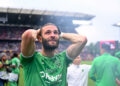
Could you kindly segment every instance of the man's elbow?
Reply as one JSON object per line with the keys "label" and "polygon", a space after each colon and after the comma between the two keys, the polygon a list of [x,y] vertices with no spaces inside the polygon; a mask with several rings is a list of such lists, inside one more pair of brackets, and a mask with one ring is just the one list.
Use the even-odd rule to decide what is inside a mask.
{"label": "man's elbow", "polygon": [[80,41],[79,40],[80,44],[82,43],[84,46],[87,42],[87,37],[85,36],[79,37]]}
{"label": "man's elbow", "polygon": [[22,39],[32,38],[32,33],[31,29],[27,30],[22,34]]}
{"label": "man's elbow", "polygon": [[87,41],[88,41],[86,36],[83,36],[83,41],[82,39],[83,43],[85,43],[86,45]]}
{"label": "man's elbow", "polygon": [[95,76],[91,75],[89,75],[89,78],[93,80],[93,81],[97,81],[96,80]]}

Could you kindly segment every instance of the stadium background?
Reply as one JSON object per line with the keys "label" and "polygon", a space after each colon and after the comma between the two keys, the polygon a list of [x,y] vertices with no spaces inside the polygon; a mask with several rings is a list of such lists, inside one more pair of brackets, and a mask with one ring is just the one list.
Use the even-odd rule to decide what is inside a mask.
{"label": "stadium background", "polygon": [[[95,16],[93,15],[81,13],[75,13],[61,12],[42,10],[25,9],[9,8],[0,8],[0,53],[3,52],[7,53],[8,56],[11,56],[12,53],[17,51],[18,52],[20,53],[20,48],[21,36],[24,31],[30,28],[34,29],[38,29],[39,28],[43,25],[47,23],[53,23],[57,25],[60,29],[62,32],[77,33],[75,29],[76,28],[80,26],[81,25],[76,24],[73,24],[72,20],[90,20],[94,18]],[[81,54],[81,58],[82,57],[84,61],[81,63],[91,64],[93,59],[97,56],[99,56],[99,51],[101,47],[102,43],[106,43],[110,45],[111,48],[110,51],[113,56],[117,50],[118,51],[120,48],[120,43],[116,40],[107,40],[105,41],[99,41],[95,43],[91,43],[85,47]],[[58,52],[60,52],[64,50],[68,47],[70,43],[68,41],[62,40],[61,39],[60,44],[58,50]],[[19,86],[23,86],[23,76],[22,67],[21,69],[19,81]],[[41,45],[36,41],[36,48],[39,52],[41,48]],[[95,86],[92,84],[94,84],[90,79],[89,82],[88,86]]]}

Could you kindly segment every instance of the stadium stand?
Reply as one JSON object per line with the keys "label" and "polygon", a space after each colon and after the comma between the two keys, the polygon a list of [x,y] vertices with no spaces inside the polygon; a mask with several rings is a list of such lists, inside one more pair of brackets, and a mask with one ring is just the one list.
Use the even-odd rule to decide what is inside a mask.
{"label": "stadium stand", "polygon": [[[20,52],[20,48],[21,36],[23,32],[27,29],[32,28],[37,29],[41,27],[43,25],[49,22],[52,23],[56,24],[60,29],[63,32],[72,32],[76,33],[75,28],[79,26],[72,23],[73,20],[90,20],[96,16],[81,13],[77,13],[63,12],[50,11],[42,10],[24,9],[10,8],[0,8],[0,52],[4,52],[2,51],[9,53],[9,51],[16,51]],[[66,46],[64,43],[64,41],[62,41],[59,47],[59,52],[65,49],[69,44],[69,42]],[[38,49],[42,46],[36,45],[37,49]]]}

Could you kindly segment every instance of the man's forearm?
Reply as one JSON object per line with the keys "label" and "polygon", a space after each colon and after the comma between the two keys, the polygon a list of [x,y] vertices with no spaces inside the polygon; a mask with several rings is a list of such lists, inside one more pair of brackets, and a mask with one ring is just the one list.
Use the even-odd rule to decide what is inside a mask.
{"label": "man's forearm", "polygon": [[69,41],[73,43],[67,48],[67,52],[68,56],[72,59],[75,59],[80,53],[84,47],[87,42],[87,38],[84,36],[78,35],[80,34],[68,33],[63,33],[61,37],[64,39],[68,40]]}
{"label": "man's forearm", "polygon": [[86,43],[87,41],[86,37],[79,34],[69,33],[62,33],[61,37],[64,39],[65,39],[72,42],[73,43],[85,41]]}
{"label": "man's forearm", "polygon": [[21,49],[22,52],[24,56],[30,56],[34,53],[35,47],[35,41],[37,37],[37,30],[30,29],[26,31],[25,31],[22,36]]}

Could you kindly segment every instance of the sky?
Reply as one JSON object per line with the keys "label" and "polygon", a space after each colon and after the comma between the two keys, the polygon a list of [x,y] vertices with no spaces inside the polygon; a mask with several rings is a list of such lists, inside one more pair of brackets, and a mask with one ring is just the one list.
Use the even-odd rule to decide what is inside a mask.
{"label": "sky", "polygon": [[118,40],[120,40],[120,27],[116,27],[112,25],[119,22],[120,22],[120,0],[0,0],[0,7],[8,7],[17,8],[34,9],[44,10],[57,11],[74,12],[84,13],[94,15],[95,17],[91,20],[92,24],[93,25],[84,25],[80,27],[76,28],[76,31],[80,34],[87,36],[88,39],[88,43],[100,41]]}

